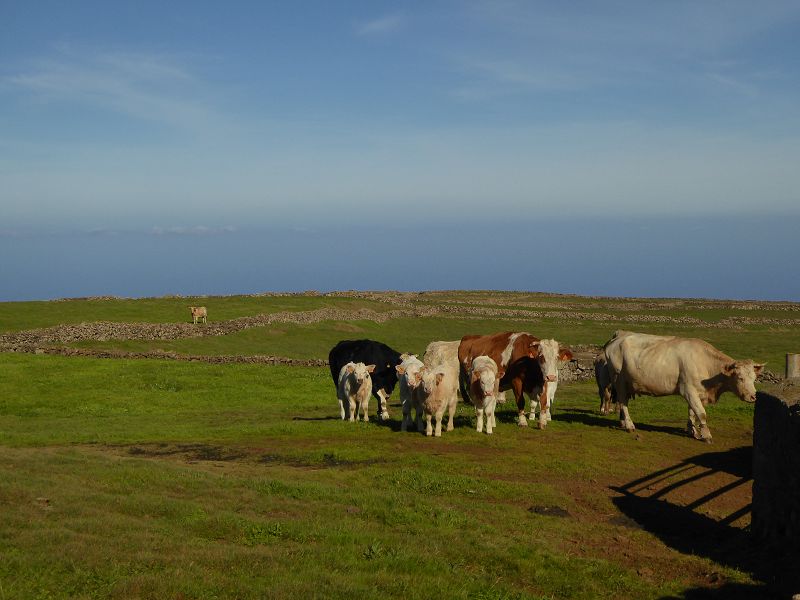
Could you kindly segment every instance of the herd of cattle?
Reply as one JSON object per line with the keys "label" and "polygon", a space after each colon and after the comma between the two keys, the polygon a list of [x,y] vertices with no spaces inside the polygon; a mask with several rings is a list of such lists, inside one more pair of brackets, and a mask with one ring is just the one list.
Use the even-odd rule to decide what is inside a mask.
{"label": "herd of cattle", "polygon": [[[370,394],[377,398],[379,419],[389,419],[388,400],[398,384],[403,414],[402,430],[406,431],[412,422],[411,412],[414,408],[416,428],[421,432],[424,418],[426,435],[440,436],[445,410],[448,414],[447,432],[452,430],[458,394],[476,408],[478,432],[492,433],[495,425],[495,404],[504,399],[500,392],[512,389],[518,409],[518,425],[523,426],[538,417],[539,428],[547,427],[557,386],[559,362],[573,358],[571,351],[552,339],[540,339],[526,332],[505,332],[489,335],[466,335],[459,341],[435,341],[428,345],[421,361],[415,355],[399,353],[382,342],[370,340],[348,340],[339,342],[329,353],[329,365],[336,389],[342,419],[368,421],[368,405]],[[697,439],[711,442],[704,405],[715,403],[723,392],[731,392],[746,402],[755,402],[755,379],[765,365],[748,360],[734,360],[703,340],[617,331],[595,359],[595,372],[603,415],[610,413],[615,402],[618,406],[621,426],[631,432],[635,428],[628,411],[628,401],[637,395],[663,396],[679,394],[688,402],[687,432]],[[525,394],[531,399],[529,413],[526,419]]]}

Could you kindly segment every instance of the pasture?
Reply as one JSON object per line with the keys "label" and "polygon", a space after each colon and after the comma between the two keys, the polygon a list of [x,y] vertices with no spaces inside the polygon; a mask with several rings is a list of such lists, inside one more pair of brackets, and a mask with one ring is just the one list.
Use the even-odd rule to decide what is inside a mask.
{"label": "pasture", "polygon": [[[0,304],[0,488],[0,598],[473,598],[480,599],[765,597],[777,573],[748,538],[753,407],[727,394],[708,410],[714,445],[707,445],[685,436],[686,404],[681,398],[638,398],[630,403],[637,433],[620,431],[617,416],[601,417],[594,382],[560,383],[548,429],[518,428],[513,400],[499,406],[494,435],[476,434],[474,410],[460,403],[455,430],[438,439],[401,431],[397,390],[390,401],[391,421],[378,422],[372,398],[369,423],[341,423],[333,384],[327,367],[207,362],[204,358],[263,356],[320,360],[337,340],[369,337],[420,355],[429,341],[504,330],[523,330],[570,344],[601,344],[618,328],[704,338],[735,358],[754,358],[781,373],[784,352],[800,349],[800,304],[588,298],[523,293],[441,292],[422,294],[285,295],[223,298],[95,299]],[[188,305],[208,306],[208,325],[191,326]],[[133,352],[194,356],[195,361],[128,357]],[[62,356],[77,347],[85,356]],[[116,359],[91,356],[114,351]],[[108,335],[118,325],[125,335]]]}

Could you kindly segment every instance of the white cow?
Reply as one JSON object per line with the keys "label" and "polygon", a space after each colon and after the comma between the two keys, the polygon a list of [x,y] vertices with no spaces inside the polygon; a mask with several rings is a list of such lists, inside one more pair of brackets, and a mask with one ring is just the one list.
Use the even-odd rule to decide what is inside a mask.
{"label": "white cow", "polygon": [[341,420],[357,421],[360,411],[365,422],[369,421],[368,414],[368,404],[372,389],[372,383],[370,374],[374,371],[376,365],[366,365],[361,362],[357,363],[349,362],[341,368],[338,381],[337,392],[340,408]]}
{"label": "white cow", "polygon": [[498,369],[496,362],[490,357],[484,355],[474,358],[468,373],[470,385],[470,396],[475,405],[477,418],[477,432],[482,433],[484,424],[484,412],[486,419],[486,434],[492,434],[495,423],[495,408],[497,400],[499,386]]}
{"label": "white cow", "polygon": [[420,384],[413,391],[415,402],[422,407],[426,423],[426,435],[431,436],[433,431],[432,426],[432,417],[436,418],[435,436],[440,438],[442,421],[446,409],[448,409],[449,417],[447,431],[453,431],[453,423],[457,400],[456,389],[458,385],[458,376],[454,377],[449,369],[441,367],[432,368],[424,367],[416,374]]}
{"label": "white cow", "polygon": [[[545,415],[546,421],[551,421],[551,411],[555,395],[559,380],[559,373],[558,369],[561,362],[572,359],[573,355],[569,349],[560,346],[559,342],[553,339],[544,339],[540,341],[538,362],[542,370],[544,381],[544,388],[543,393],[546,393],[546,398],[547,402],[545,410]],[[530,420],[535,420],[536,411],[541,409],[538,396],[534,394],[531,397],[531,407],[529,417]]]}
{"label": "white cow", "polygon": [[416,426],[418,431],[422,431],[422,410],[420,406],[414,406],[413,392],[421,380],[417,379],[417,375],[424,365],[415,355],[401,354],[403,362],[395,367],[398,375],[400,392],[400,398],[402,406],[403,416],[401,427],[402,431],[407,431],[408,425],[412,424],[411,415],[411,411],[413,405],[416,413]]}
{"label": "white cow", "polygon": [[620,424],[625,429],[632,432],[635,428],[628,411],[628,400],[637,394],[655,396],[682,395],[688,404],[687,431],[697,439],[701,439],[710,443],[712,438],[707,423],[704,405],[717,402],[720,395],[725,392],[730,392],[747,402],[756,402],[755,379],[765,365],[755,363],[751,360],[734,360],[708,343],[700,339],[653,335],[629,332],[618,332],[604,346],[610,372],[620,410]]}

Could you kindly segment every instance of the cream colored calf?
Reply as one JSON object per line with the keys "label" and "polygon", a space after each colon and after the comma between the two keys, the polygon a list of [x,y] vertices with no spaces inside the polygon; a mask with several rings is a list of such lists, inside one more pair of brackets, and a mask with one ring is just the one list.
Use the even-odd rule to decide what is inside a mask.
{"label": "cream colored calf", "polygon": [[470,385],[470,396],[475,404],[477,419],[477,432],[482,433],[484,425],[484,413],[486,418],[486,434],[492,434],[495,423],[495,408],[497,400],[499,384],[497,363],[486,355],[475,358],[470,366],[468,374]]}
{"label": "cream colored calf", "polygon": [[363,416],[363,421],[368,422],[368,404],[372,389],[372,382],[370,374],[374,371],[376,365],[366,365],[362,362],[356,363],[350,362],[343,366],[340,371],[337,389],[337,394],[339,402],[341,419],[347,419],[352,422],[359,419],[359,411]]}
{"label": "cream colored calf", "polygon": [[412,424],[411,415],[412,405],[415,409],[416,424],[418,432],[422,430],[422,411],[420,406],[414,403],[413,393],[420,381],[417,377],[417,375],[424,365],[415,355],[402,354],[403,362],[399,365],[395,367],[398,375],[403,416],[401,427],[401,431],[407,431],[408,425]]}
{"label": "cream colored calf", "polygon": [[433,369],[424,366],[417,374],[418,384],[413,393],[415,400],[422,408],[426,423],[426,435],[430,437],[433,433],[432,418],[436,418],[435,436],[440,438],[442,421],[446,409],[448,409],[449,417],[447,431],[452,431],[454,427],[453,423],[457,400],[456,390],[458,385],[458,378],[453,376],[448,369],[440,367]]}

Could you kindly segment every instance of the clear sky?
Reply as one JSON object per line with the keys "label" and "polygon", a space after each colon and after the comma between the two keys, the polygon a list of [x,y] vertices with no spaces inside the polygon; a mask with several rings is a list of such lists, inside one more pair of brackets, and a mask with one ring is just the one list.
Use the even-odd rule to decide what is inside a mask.
{"label": "clear sky", "polygon": [[[0,234],[6,241],[47,232],[203,237],[276,227],[289,232],[331,231],[332,226],[408,227],[464,223],[465,230],[499,239],[509,224],[529,223],[533,232],[551,220],[568,233],[570,220],[763,218],[800,223],[800,3],[795,1],[545,2],[526,1],[312,2],[0,1]],[[799,249],[790,234],[777,247],[781,253]],[[541,289],[545,286],[507,281],[506,288]],[[431,274],[420,288],[438,287]],[[408,236],[417,247],[433,242]]]}

